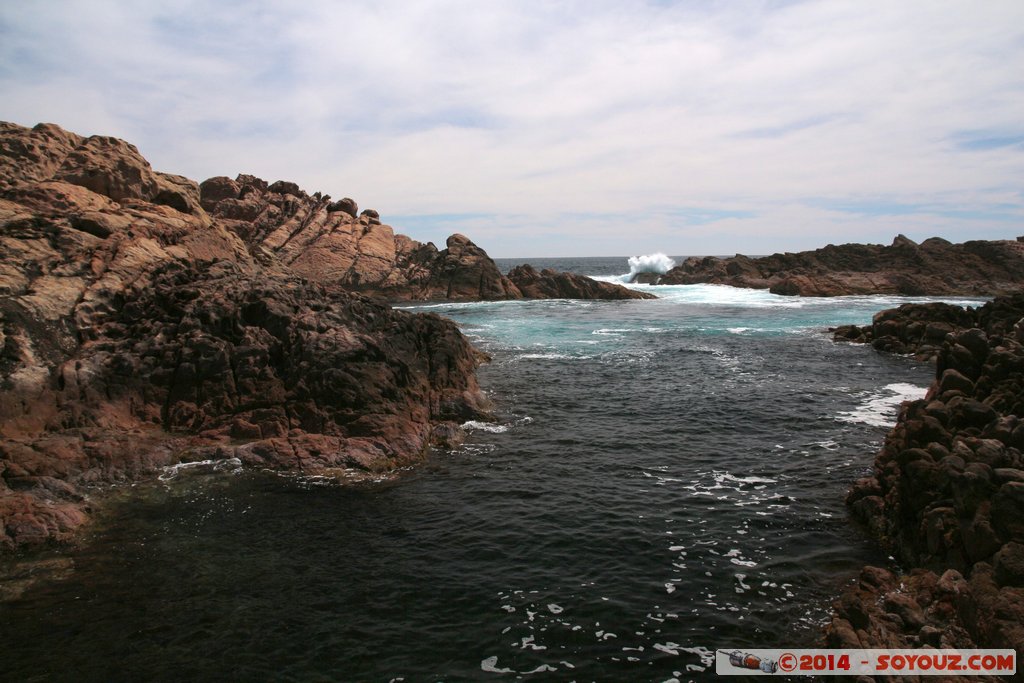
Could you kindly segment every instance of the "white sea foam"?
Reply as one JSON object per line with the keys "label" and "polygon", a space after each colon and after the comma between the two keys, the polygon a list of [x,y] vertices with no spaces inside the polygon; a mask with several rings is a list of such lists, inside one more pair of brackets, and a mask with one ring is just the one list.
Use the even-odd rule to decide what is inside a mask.
{"label": "white sea foam", "polygon": [[591,335],[617,336],[621,336],[626,333],[636,332],[638,330],[630,328],[602,328],[591,331]]}
{"label": "white sea foam", "polygon": [[464,429],[489,432],[494,433],[503,433],[508,431],[509,427],[505,425],[496,424],[473,420],[464,423],[460,426]]}
{"label": "white sea foam", "polygon": [[547,650],[547,647],[542,645],[537,645],[535,642],[535,636],[531,635],[522,637],[520,647],[522,649],[528,648],[532,650]]}
{"label": "white sea foam", "polygon": [[525,671],[519,672],[522,674],[527,675],[536,673],[551,672],[557,671],[557,668],[547,664],[543,664],[532,670]]}
{"label": "white sea foam", "polygon": [[506,668],[498,668],[497,666],[498,656],[490,656],[481,661],[481,669],[486,672],[493,673],[516,673],[512,669]]}
{"label": "white sea foam", "polygon": [[716,483],[727,482],[753,484],[768,484],[777,483],[777,480],[768,478],[754,476],[742,477],[738,477],[727,472],[723,473],[716,473],[714,476]]}
{"label": "white sea foam", "polygon": [[879,390],[866,394],[863,401],[853,411],[843,411],[838,414],[836,419],[845,422],[866,424],[879,427],[890,427],[895,425],[900,405],[905,401],[923,398],[927,392],[927,388],[921,387],[906,383],[890,384]]}

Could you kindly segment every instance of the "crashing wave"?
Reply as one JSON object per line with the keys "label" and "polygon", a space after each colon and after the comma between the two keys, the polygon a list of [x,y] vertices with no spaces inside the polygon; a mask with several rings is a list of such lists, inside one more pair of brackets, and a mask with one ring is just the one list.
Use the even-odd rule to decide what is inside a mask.
{"label": "crashing wave", "polygon": [[656,253],[638,256],[633,256],[628,259],[628,264],[630,268],[630,272],[622,277],[622,280],[626,282],[632,282],[636,280],[637,276],[643,273],[662,274],[666,273],[675,266],[675,261],[663,253]]}

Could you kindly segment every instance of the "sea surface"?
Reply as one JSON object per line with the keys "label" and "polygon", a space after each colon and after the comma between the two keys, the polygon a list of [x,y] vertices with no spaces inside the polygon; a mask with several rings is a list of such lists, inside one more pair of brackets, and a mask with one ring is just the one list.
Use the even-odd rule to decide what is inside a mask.
{"label": "sea surface", "polygon": [[[842,501],[850,483],[867,472],[902,399],[922,396],[933,375],[929,365],[830,340],[828,326],[868,322],[876,311],[911,300],[885,296],[802,299],[709,285],[643,288],[662,297],[651,302],[528,301],[424,304],[405,308],[448,315],[493,359],[479,374],[501,417],[498,423],[468,423],[469,439],[458,451],[433,453],[425,464],[381,479],[349,484],[228,467],[167,469],[157,481],[119,490],[73,558],[68,576],[36,583],[18,600],[0,606],[0,681],[711,681],[716,648],[813,646],[829,616],[829,603],[865,563],[890,563],[849,519]],[[631,269],[625,259],[529,259],[535,266],[567,269],[615,282]],[[505,270],[523,259],[498,261]]]}

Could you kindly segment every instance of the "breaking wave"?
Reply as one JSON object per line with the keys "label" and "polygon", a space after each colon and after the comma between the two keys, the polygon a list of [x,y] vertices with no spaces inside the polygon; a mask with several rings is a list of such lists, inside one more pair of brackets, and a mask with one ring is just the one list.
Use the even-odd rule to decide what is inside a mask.
{"label": "breaking wave", "polygon": [[657,253],[631,257],[627,260],[631,271],[622,277],[622,280],[628,282],[636,275],[640,273],[658,273],[662,274],[666,273],[675,266],[675,261],[663,253]]}

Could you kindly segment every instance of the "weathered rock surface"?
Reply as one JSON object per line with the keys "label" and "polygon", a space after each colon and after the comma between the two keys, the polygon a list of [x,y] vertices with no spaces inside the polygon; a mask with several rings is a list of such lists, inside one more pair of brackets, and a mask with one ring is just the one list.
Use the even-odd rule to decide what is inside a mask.
{"label": "weathered rock surface", "polygon": [[[453,323],[438,317],[397,311],[345,288],[346,278],[312,277],[319,261],[299,248],[304,221],[322,220],[321,212],[302,213],[303,207],[330,205],[283,181],[271,185],[250,177],[210,179],[201,187],[183,178],[155,172],[133,146],[110,137],[83,138],[48,124],[29,129],[0,123],[0,549],[65,540],[88,518],[92,486],[138,478],[178,462],[233,459],[258,466],[324,472],[336,467],[384,470],[421,458],[430,443],[458,439],[458,422],[486,418],[486,401],[474,378],[480,357]],[[397,239],[366,212],[348,223],[363,265],[346,273],[374,273],[376,254],[398,245],[413,253],[412,240]],[[468,275],[460,267],[487,257],[467,240],[453,238],[445,257],[454,265],[440,282],[454,291],[470,276],[479,292],[487,286],[484,266]],[[344,201],[333,212],[351,219],[357,207]],[[380,281],[389,278],[382,263]]]}
{"label": "weathered rock surface", "polygon": [[775,294],[809,296],[831,296],[871,294],[993,296],[1013,293],[1024,286],[1024,241],[970,241],[960,244],[953,244],[940,238],[932,238],[917,244],[900,234],[890,246],[856,244],[830,245],[818,250],[753,258],[741,255],[724,259],[713,257],[691,257],[661,277],[658,284],[697,284],[708,283],[769,290]]}
{"label": "weathered rock surface", "polygon": [[560,273],[561,280],[577,282],[576,287],[536,288],[527,293],[502,274],[487,253],[462,234],[449,236],[445,249],[439,251],[433,243],[423,244],[394,232],[391,227],[381,222],[378,212],[369,208],[358,215],[355,202],[347,198],[337,202],[317,194],[309,196],[291,183],[268,184],[255,177],[242,175],[234,180],[224,177],[211,178],[200,185],[201,204],[217,223],[240,238],[256,261],[276,260],[306,279],[394,300],[497,300],[527,298],[638,298],[626,287],[610,284],[606,286],[584,277]]}
{"label": "weathered rock surface", "polygon": [[894,577],[884,570],[866,569],[859,582],[840,598],[827,636],[829,645],[840,647],[1005,647],[1024,655],[1024,420],[1024,297],[1001,297],[975,310],[933,305],[905,308],[876,315],[874,329],[897,321],[880,339],[896,339],[908,349],[921,338],[936,349],[936,378],[925,399],[904,404],[896,425],[875,460],[873,475],[855,483],[846,501],[855,517],[863,521],[903,566],[914,568],[909,576]]}
{"label": "weathered rock surface", "polygon": [[527,263],[513,268],[508,274],[508,278],[527,298],[614,299],[652,299],[657,297],[650,294],[630,289],[611,283],[601,282],[576,274],[545,269],[539,272]]}
{"label": "weathered rock surface", "polygon": [[452,323],[435,316],[400,313],[360,293],[392,299],[502,299],[558,296],[627,298],[632,291],[574,276],[551,275],[558,287],[522,292],[468,237],[452,235],[443,251],[394,233],[371,208],[360,212],[355,201],[307,193],[287,180],[270,183],[252,176],[215,177],[198,184],[183,177],[155,172],[134,146],[112,137],[81,137],[48,123],[29,128],[0,122],[0,548],[65,539],[88,518],[87,486],[134,478],[181,461],[229,459],[264,467],[322,471],[345,466],[380,471],[420,458],[430,443],[450,443],[460,437],[458,422],[486,416],[486,402],[474,379],[479,356]]}
{"label": "weathered rock surface", "polygon": [[[868,344],[881,351],[913,355],[919,360],[935,360],[942,348],[942,343],[950,336],[976,327],[988,335],[1004,335],[1012,332],[1012,326],[1024,313],[1024,293],[1001,297],[978,309],[939,302],[919,304],[904,304],[897,308],[884,310],[873,316],[872,324],[868,326],[846,325],[831,329],[834,340]],[[977,331],[966,338],[978,351],[985,344]]]}

